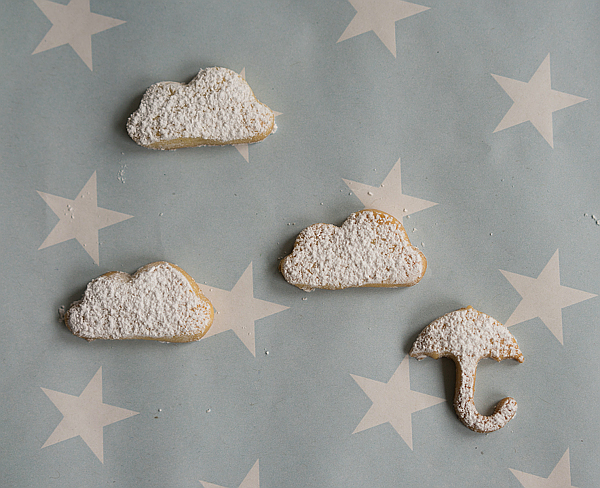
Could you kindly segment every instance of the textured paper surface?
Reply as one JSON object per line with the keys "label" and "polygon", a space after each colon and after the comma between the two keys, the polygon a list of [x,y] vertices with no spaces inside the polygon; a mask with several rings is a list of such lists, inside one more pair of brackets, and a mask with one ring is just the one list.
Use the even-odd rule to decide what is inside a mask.
{"label": "textured paper surface", "polygon": [[[1,343],[0,486],[314,488],[448,486],[481,487],[595,487],[600,476],[599,370],[600,262],[599,132],[600,8],[596,0],[574,2],[342,0],[323,2],[159,0],[4,0],[0,22],[1,83],[0,180]],[[135,341],[88,343],[73,336],[59,320],[60,311],[82,295],[88,281],[110,270],[130,272],[158,259],[176,263],[193,277],[216,307],[214,326],[202,342],[180,345]],[[243,74],[259,100],[276,110],[277,132],[259,144],[158,152],[139,147],[126,135],[125,124],[149,85],[164,80],[188,83],[202,67],[222,66]],[[286,283],[276,267],[302,229],[317,222],[339,225],[352,213],[372,206],[401,219],[412,242],[427,256],[428,270],[418,285],[404,289],[355,289],[306,293]],[[510,327],[526,361],[480,361],[475,399],[479,412],[489,414],[499,400],[509,395],[518,401],[518,415],[498,432],[481,436],[463,426],[453,411],[455,368],[451,360],[407,359],[412,342],[427,324],[446,313],[469,304]]]}

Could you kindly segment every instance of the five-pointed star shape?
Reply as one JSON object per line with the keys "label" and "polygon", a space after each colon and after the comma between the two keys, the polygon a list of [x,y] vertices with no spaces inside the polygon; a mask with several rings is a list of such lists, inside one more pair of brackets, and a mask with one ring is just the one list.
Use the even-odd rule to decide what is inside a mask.
{"label": "five-pointed star shape", "polygon": [[96,171],[92,176],[74,200],[72,200],[38,191],[39,194],[58,217],[59,221],[41,245],[38,250],[75,238],[92,258],[97,265],[99,265],[99,247],[98,230],[131,218],[133,216],[97,207],[97,186]]}
{"label": "five-pointed star shape", "polygon": [[[244,479],[238,488],[259,488],[259,460],[257,460]],[[204,488],[225,488],[225,487],[204,481],[200,481]]]}
{"label": "five-pointed star shape", "polygon": [[349,0],[357,13],[343,33],[337,42],[340,42],[372,30],[396,58],[396,43],[395,22],[414,15],[429,9],[430,8],[400,0]]}
{"label": "five-pointed star shape", "polygon": [[75,396],[52,390],[41,388],[63,415],[64,417],[41,448],[46,447],[74,437],[80,436],[103,464],[103,427],[138,414],[137,412],[105,404],[102,401],[102,368],[100,368],[79,396]]}
{"label": "five-pointed star shape", "polygon": [[[244,143],[242,144],[235,144],[234,146],[242,156],[245,160],[247,162],[249,162],[249,145],[248,143]],[[245,81],[245,68],[243,68],[240,73],[240,75]],[[282,113],[274,111],[273,110],[275,117],[276,117]]]}
{"label": "five-pointed star shape", "polygon": [[209,330],[204,337],[206,338],[232,329],[252,354],[256,357],[255,348],[255,321],[290,308],[278,304],[254,298],[253,291],[252,262],[251,262],[231,291],[214,288],[207,285],[199,284],[202,291],[213,304],[216,311],[213,323]]}
{"label": "five-pointed star shape", "polygon": [[91,36],[126,22],[124,21],[93,13],[90,10],[90,0],[70,0],[67,6],[46,0],[33,0],[53,25],[32,54],[36,54],[68,43],[92,71],[92,47]]}
{"label": "five-pointed star shape", "polygon": [[565,453],[553,470],[548,478],[544,478],[517,470],[508,468],[518,480],[524,488],[577,488],[571,485],[570,465],[569,456],[569,449]]}
{"label": "five-pointed star shape", "polygon": [[409,356],[407,355],[403,360],[400,365],[387,383],[382,382],[358,376],[351,375],[358,385],[367,395],[373,403],[353,433],[355,433],[389,422],[407,444],[413,450],[411,413],[413,413],[445,401],[446,400],[410,390],[409,365]]}
{"label": "five-pointed star shape", "polygon": [[596,296],[597,295],[560,285],[559,251],[557,250],[536,279],[506,271],[500,271],[523,298],[504,326],[508,327],[534,318],[539,317],[559,341],[563,345],[562,316],[562,308],[578,303]]}
{"label": "five-pointed star shape", "polygon": [[400,159],[399,159],[379,187],[375,187],[345,179],[343,179],[346,184],[355,194],[367,208],[377,209],[388,213],[392,215],[402,222],[403,217],[438,204],[436,203],[403,194],[401,187],[401,166]]}
{"label": "five-pointed star shape", "polygon": [[553,147],[553,132],[552,113],[584,101],[587,99],[554,90],[551,88],[550,55],[548,54],[528,83],[492,74],[494,78],[511,98],[514,103],[494,131],[497,132],[515,126],[524,122],[530,121],[547,142]]}

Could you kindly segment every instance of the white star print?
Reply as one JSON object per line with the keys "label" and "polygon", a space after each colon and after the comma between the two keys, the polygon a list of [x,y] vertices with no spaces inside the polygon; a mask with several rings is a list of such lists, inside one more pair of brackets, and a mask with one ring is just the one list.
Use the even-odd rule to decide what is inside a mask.
{"label": "white star print", "polygon": [[[249,162],[249,145],[248,143],[245,143],[241,144],[237,144],[233,145],[242,156],[246,162]],[[239,74],[245,81],[245,68],[243,68]],[[282,113],[274,111],[273,110],[275,117],[282,115]]]}
{"label": "white star print", "polygon": [[378,381],[358,376],[351,375],[358,385],[367,395],[373,403],[353,433],[355,433],[389,422],[407,444],[413,450],[411,413],[413,413],[445,401],[446,400],[410,390],[409,365],[409,356],[407,355],[403,360],[398,368],[386,384]]}
{"label": "white star print", "polygon": [[[257,460],[244,479],[238,488],[259,488],[259,460]],[[225,488],[225,487],[204,481],[200,481],[204,488]]]}
{"label": "white star print", "polygon": [[199,284],[202,291],[212,303],[216,311],[212,326],[204,337],[207,338],[225,331],[232,330],[255,357],[255,321],[290,308],[278,304],[254,298],[253,291],[252,262],[249,265],[231,291],[222,290],[205,285]]}
{"label": "white star print", "polygon": [[396,58],[396,43],[395,22],[414,15],[429,9],[430,8],[400,0],[349,0],[357,13],[345,30],[337,42],[343,41],[367,32],[372,30]]}
{"label": "white star print", "polygon": [[535,318],[539,317],[558,340],[563,344],[562,314],[562,308],[578,303],[596,296],[596,295],[560,285],[559,254],[558,249],[536,279],[502,270],[501,272],[522,297],[521,301],[506,323],[507,327]]}
{"label": "white star print", "polygon": [[236,149],[242,156],[246,162],[249,162],[249,144],[247,143],[243,143],[241,144],[235,144],[233,145]]}
{"label": "white star print", "polygon": [[530,121],[547,142],[553,147],[553,127],[552,116],[553,112],[566,108],[586,100],[587,99],[554,90],[551,88],[550,55],[548,54],[528,83],[492,74],[494,78],[511,98],[514,103],[494,131],[497,132],[515,126],[524,122]]}
{"label": "white star print", "polygon": [[41,448],[44,448],[74,437],[80,436],[103,464],[103,427],[138,414],[139,413],[102,403],[102,368],[100,368],[79,396],[75,396],[52,390],[41,388],[64,417]]}
{"label": "white star print", "polygon": [[90,0],[71,0],[68,5],[63,5],[47,0],[33,0],[36,4],[53,24],[51,28],[32,54],[36,54],[68,43],[92,71],[92,45],[91,36],[126,22],[124,21],[93,13],[90,10]]}
{"label": "white star print", "polygon": [[548,478],[544,478],[517,470],[508,468],[518,480],[524,488],[577,488],[571,485],[569,451],[568,449],[553,470]]}
{"label": "white star print", "polygon": [[346,184],[355,194],[361,201],[366,208],[371,208],[383,211],[392,215],[402,222],[403,217],[438,204],[432,202],[403,194],[401,187],[401,166],[400,159],[399,159],[379,187],[375,187],[345,179],[343,179]]}
{"label": "white star print", "polygon": [[96,171],[92,176],[74,200],[72,200],[38,191],[39,194],[58,217],[59,221],[41,245],[38,250],[75,238],[92,258],[97,265],[99,265],[99,247],[98,230],[131,218],[132,216],[101,208],[97,206],[97,186]]}

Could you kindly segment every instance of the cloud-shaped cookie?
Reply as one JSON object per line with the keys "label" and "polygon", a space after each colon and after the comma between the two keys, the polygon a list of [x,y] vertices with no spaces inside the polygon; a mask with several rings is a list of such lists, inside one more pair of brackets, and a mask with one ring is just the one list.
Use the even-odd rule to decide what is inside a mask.
{"label": "cloud-shaped cookie", "polygon": [[87,340],[102,339],[145,339],[169,342],[187,342],[199,340],[208,330],[212,324],[214,313],[210,301],[204,296],[195,282],[187,273],[177,266],[166,262],[155,262],[142,267],[132,275],[121,272],[109,272],[97,278],[89,283],[82,299],[74,303],[65,314],[65,323],[74,334]]}
{"label": "cloud-shaped cookie", "polygon": [[173,149],[206,145],[222,145],[259,142],[275,130],[274,111],[256,99],[250,87],[240,75],[228,69],[216,67],[201,70],[195,78],[187,85],[176,82],[163,82],[155,84],[148,88],[141,101],[140,106],[128,119],[127,130],[131,138],[140,145],[154,149]]}
{"label": "cloud-shaped cookie", "polygon": [[414,285],[423,277],[428,263],[422,252],[412,245],[402,224],[392,216],[377,210],[364,210],[353,214],[339,227],[329,224],[315,224],[304,229],[297,237],[292,253],[281,260],[279,268],[286,281],[306,291],[311,291],[316,288],[333,289],[341,289],[351,287],[401,287]]}

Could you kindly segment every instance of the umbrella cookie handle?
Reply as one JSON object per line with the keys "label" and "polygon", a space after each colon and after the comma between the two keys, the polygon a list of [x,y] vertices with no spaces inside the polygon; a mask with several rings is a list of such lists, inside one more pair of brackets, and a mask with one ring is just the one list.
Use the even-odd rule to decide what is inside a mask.
{"label": "umbrella cookie handle", "polygon": [[513,418],[517,412],[517,403],[513,398],[509,397],[505,398],[498,402],[492,415],[488,416],[484,416],[477,411],[474,401],[474,389],[478,359],[471,357],[455,359],[457,370],[454,406],[456,412],[462,423],[470,429],[476,432],[485,433],[493,432],[501,428]]}

